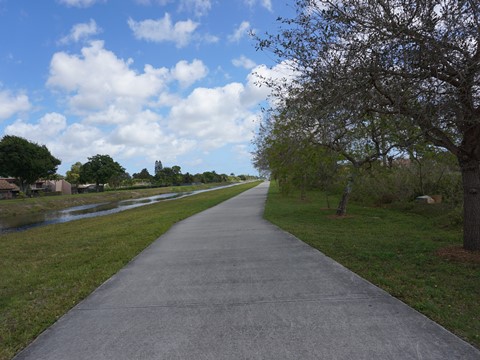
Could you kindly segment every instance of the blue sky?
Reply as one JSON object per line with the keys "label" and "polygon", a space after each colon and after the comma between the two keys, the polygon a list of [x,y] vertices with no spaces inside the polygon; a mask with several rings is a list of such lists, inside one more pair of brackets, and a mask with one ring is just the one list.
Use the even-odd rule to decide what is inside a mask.
{"label": "blue sky", "polygon": [[269,89],[257,85],[257,75],[284,77],[288,71],[282,64],[276,66],[272,54],[255,51],[255,42],[247,35],[251,30],[260,34],[277,29],[276,17],[289,15],[291,9],[285,0],[0,0],[0,138],[7,134],[20,136],[48,147],[54,156],[63,161],[57,173],[64,174],[77,161],[84,163],[88,157],[98,154],[109,154],[132,174],[146,167],[152,174],[155,160],[161,160],[164,166],[180,165],[183,171],[193,173],[214,170],[220,173],[256,174],[250,159],[251,141],[261,113],[260,106],[269,94]]}

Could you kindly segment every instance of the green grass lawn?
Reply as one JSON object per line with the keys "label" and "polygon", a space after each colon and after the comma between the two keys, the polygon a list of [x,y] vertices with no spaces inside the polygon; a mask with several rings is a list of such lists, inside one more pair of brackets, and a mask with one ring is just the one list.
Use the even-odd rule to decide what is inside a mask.
{"label": "green grass lawn", "polygon": [[258,184],[256,182],[208,192],[177,200],[157,203],[111,215],[36,228],[23,232],[0,235],[0,360],[9,359],[30,342],[57,319],[120,269],[152,242],[168,230],[173,224],[194,214],[213,206]]}
{"label": "green grass lawn", "polygon": [[444,229],[438,226],[442,211],[434,205],[414,208],[410,211],[394,209],[364,207],[353,204],[348,205],[348,216],[344,218],[334,218],[335,209],[327,209],[324,195],[319,192],[310,192],[306,201],[301,201],[299,194],[284,196],[280,194],[276,185],[272,182],[266,207],[265,218],[312,246],[416,309],[480,349],[480,263],[450,260],[437,256],[436,251],[445,247],[461,245],[461,230],[457,228]]}
{"label": "green grass lawn", "polygon": [[162,187],[142,189],[116,190],[108,191],[97,193],[90,193],[70,195],[42,196],[31,198],[4,200],[0,201],[0,217],[4,217],[29,214],[39,212],[63,209],[76,206],[104,202],[109,202],[146,197],[167,193],[188,192],[196,190],[208,189],[214,187],[228,185],[227,183],[213,183],[207,184],[176,186]]}

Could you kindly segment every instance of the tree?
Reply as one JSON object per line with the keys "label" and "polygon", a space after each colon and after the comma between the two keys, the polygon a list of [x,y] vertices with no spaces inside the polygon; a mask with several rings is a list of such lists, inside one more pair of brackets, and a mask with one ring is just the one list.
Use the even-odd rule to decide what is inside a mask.
{"label": "tree", "polygon": [[0,176],[11,176],[17,178],[20,184],[21,189],[26,193],[29,191],[28,186],[41,178],[48,178],[52,176],[56,173],[57,168],[62,162],[52,155],[45,145],[39,145],[20,137],[9,135],[5,135],[0,142]]}
{"label": "tree", "polygon": [[156,173],[155,178],[158,183],[163,186],[170,186],[176,184],[177,176],[177,175],[171,167],[164,167]]}
{"label": "tree", "polygon": [[132,179],[128,172],[123,171],[125,172],[120,173],[116,173],[109,178],[108,182],[109,186],[113,188],[117,188],[123,185],[128,185],[126,186],[132,185],[131,179]]}
{"label": "tree", "polygon": [[194,177],[188,172],[182,176],[182,183],[185,184],[190,184],[194,182]]}
{"label": "tree", "polygon": [[145,168],[141,170],[139,174],[135,173],[132,175],[132,178],[137,179],[151,180],[153,178],[150,174],[146,168]]}
{"label": "tree", "polygon": [[70,170],[66,172],[66,181],[67,181],[72,184],[77,184],[79,183],[80,173],[82,165],[82,163],[81,162],[77,162],[73,164],[72,165]]}
{"label": "tree", "polygon": [[162,162],[160,160],[156,160],[158,161],[155,161],[155,167],[154,172],[155,170],[155,175],[157,175],[163,168]]}
{"label": "tree", "polygon": [[107,183],[112,177],[118,176],[125,173],[125,169],[118,163],[113,160],[109,155],[101,155],[97,154],[97,155],[88,158],[89,161],[82,165],[80,173],[80,182],[85,183],[91,181],[95,182],[97,191],[99,191],[100,187],[99,185]]}
{"label": "tree", "polygon": [[274,179],[278,181],[282,193],[288,193],[293,188],[301,189],[301,199],[306,199],[306,189],[316,186],[321,186],[324,190],[328,189],[324,182],[331,182],[333,174],[336,170],[339,156],[332,156],[333,152],[326,148],[318,146],[311,139],[312,133],[306,132],[293,121],[289,121],[285,119],[286,112],[272,115],[272,119],[264,121],[255,140],[256,150],[254,154],[254,166],[260,170],[268,169]]}
{"label": "tree", "polygon": [[[480,86],[480,2],[473,0],[446,0],[441,2],[432,0],[382,0],[376,1],[354,0],[296,0],[297,14],[294,19],[281,19],[282,29],[278,35],[269,35],[259,42],[259,48],[272,50],[282,60],[288,59],[296,72],[301,74],[295,83],[295,87],[311,94],[328,90],[331,94],[344,95],[324,102],[326,112],[322,116],[330,116],[331,122],[338,123],[338,112],[347,109],[348,117],[354,127],[363,121],[363,116],[354,116],[349,105],[353,104],[360,110],[357,114],[385,115],[386,131],[400,131],[407,135],[410,142],[415,142],[419,135],[434,145],[445,148],[456,157],[462,173],[464,196],[464,248],[468,250],[480,250]],[[322,95],[315,98],[329,98]]]}

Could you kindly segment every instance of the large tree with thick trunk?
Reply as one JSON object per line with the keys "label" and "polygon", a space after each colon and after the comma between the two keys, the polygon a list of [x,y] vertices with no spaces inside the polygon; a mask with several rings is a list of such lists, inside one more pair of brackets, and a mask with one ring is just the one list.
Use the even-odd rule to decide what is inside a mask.
{"label": "large tree with thick trunk", "polygon": [[386,123],[385,129],[402,132],[407,142],[413,143],[420,135],[430,143],[446,149],[455,155],[462,172],[464,195],[464,249],[480,251],[480,2],[474,0],[296,0],[297,16],[291,19],[280,19],[281,26],[278,33],[259,40],[259,48],[272,50],[282,62],[287,60],[300,75],[295,82],[295,92],[304,89],[310,94],[331,93],[317,97],[325,101],[318,109],[322,110],[322,117],[334,123],[340,119],[339,110],[348,112],[353,101],[355,111],[348,115],[351,123],[360,124],[366,115],[384,116]]}

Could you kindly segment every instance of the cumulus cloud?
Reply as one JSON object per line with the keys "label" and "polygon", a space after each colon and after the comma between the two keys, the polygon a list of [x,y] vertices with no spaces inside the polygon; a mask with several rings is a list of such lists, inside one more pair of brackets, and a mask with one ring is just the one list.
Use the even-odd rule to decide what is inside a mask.
{"label": "cumulus cloud", "polygon": [[14,94],[7,90],[3,90],[5,91],[0,91],[0,121],[7,119],[18,113],[28,111],[31,107],[31,105],[28,96],[22,93]]}
{"label": "cumulus cloud", "polygon": [[131,18],[128,21],[128,25],[133,32],[135,37],[138,39],[154,42],[168,42],[166,41],[174,42],[178,48],[188,45],[192,38],[192,35],[199,25],[200,24],[191,20],[179,21],[174,24],[172,22],[170,14],[166,13],[163,18],[155,20],[149,19],[141,21],[136,21]]}
{"label": "cumulus cloud", "polygon": [[[295,71],[290,61],[284,61],[270,68],[265,65],[260,65],[254,68],[247,77],[246,88],[249,90],[245,92],[244,100],[245,104],[251,104],[255,103],[260,99],[266,99],[271,93],[273,90],[266,85],[265,81],[277,83],[283,83],[288,84],[292,82],[294,78],[300,75],[299,73]],[[275,100],[274,98],[269,100]]]}
{"label": "cumulus cloud", "polygon": [[88,39],[92,36],[100,33],[101,30],[92,18],[89,23],[81,23],[74,25],[70,31],[69,35],[66,36],[60,39],[59,42],[61,44],[67,44],[73,42],[77,42]]}
{"label": "cumulus cloud", "polygon": [[121,147],[122,156],[128,158],[141,156],[149,158],[152,162],[158,158],[158,154],[162,154],[162,159],[167,161],[175,159],[178,156],[192,150],[196,144],[195,140],[181,139],[174,134],[166,133],[166,127],[161,116],[150,110],[145,110],[137,114],[131,119],[129,123],[118,127],[112,132],[108,139],[113,145]]}
{"label": "cumulus cloud", "polygon": [[250,30],[250,23],[247,21],[243,21],[235,31],[227,38],[231,42],[239,42],[243,37],[247,35],[249,30]]}
{"label": "cumulus cloud", "polygon": [[[271,69],[264,66],[255,66],[243,82],[233,82],[214,88],[203,87],[195,88],[184,98],[181,93],[173,93],[169,86],[177,82],[183,89],[208,75],[208,68],[201,60],[181,61],[171,68],[156,68],[146,64],[141,71],[133,69],[133,59],[121,59],[113,52],[105,49],[103,41],[92,41],[77,54],[58,52],[52,57],[47,85],[57,94],[63,97],[73,117],[68,125],[65,116],[51,112],[33,124],[18,120],[8,130],[45,144],[54,154],[65,162],[86,161],[87,157],[96,154],[109,154],[119,162],[134,158],[144,164],[146,159],[152,162],[160,158],[164,161],[176,161],[177,157],[186,156],[200,158],[198,154],[229,145],[236,146],[252,139],[260,110],[258,104],[266,99],[270,90],[257,84],[259,76],[284,78],[287,74],[288,66],[277,66]],[[254,66],[244,56],[238,59],[238,66]],[[240,145],[237,152],[245,156],[246,147]]]}
{"label": "cumulus cloud", "polygon": [[68,101],[71,109],[77,113],[82,114],[97,110],[103,110],[112,104],[119,108],[130,109],[138,109],[150,98],[158,93],[165,85],[170,71],[165,68],[155,68],[150,65],[145,65],[142,73],[138,73],[130,67],[133,61],[120,59],[112,52],[105,49],[103,41],[94,41],[89,46],[82,49],[81,56],[60,52],[54,54],[50,64],[50,72],[47,82],[49,87],[65,91],[68,95]]}
{"label": "cumulus cloud", "polygon": [[18,120],[4,129],[6,133],[27,138],[35,137],[37,141],[42,142],[49,139],[53,136],[57,135],[66,128],[67,124],[65,116],[61,114],[53,112],[54,113],[49,113],[40,118],[38,122],[33,124],[25,122],[22,120]]}
{"label": "cumulus cloud", "polygon": [[255,126],[256,112],[250,108],[265,99],[258,98],[256,103],[252,102],[254,95],[247,94],[252,90],[239,83],[233,82],[222,87],[212,88],[197,88],[186,98],[172,107],[169,116],[169,127],[176,133],[183,137],[199,139],[202,149],[208,150],[220,147],[230,143],[237,143],[250,140]]}
{"label": "cumulus cloud", "polygon": [[[52,115],[46,116],[36,123],[30,124],[18,120],[10,130],[29,134],[37,134],[37,139],[62,155],[62,159],[69,161],[81,161],[97,153],[107,153],[120,159],[134,157],[147,158],[153,161],[161,154],[163,160],[171,160],[192,150],[197,144],[195,139],[182,137],[168,128],[167,120],[154,111],[160,106],[171,106],[181,101],[180,96],[169,93],[168,84],[177,80],[181,86],[187,86],[206,76],[208,70],[201,60],[196,59],[190,62],[183,60],[170,69],[145,66],[141,73],[132,69],[133,59],[124,60],[119,58],[112,52],[105,49],[102,41],[94,41],[82,49],[79,55],[58,52],[52,57],[49,76],[47,82],[48,86],[64,97],[79,122],[67,126],[65,120],[54,127]],[[43,127],[50,129],[41,135]]]}
{"label": "cumulus cloud", "polygon": [[257,64],[252,60],[243,55],[242,55],[238,58],[236,58],[232,60],[232,64],[237,67],[242,67],[248,70],[249,70],[257,66]]}
{"label": "cumulus cloud", "polygon": [[191,85],[195,82],[203,78],[208,74],[208,70],[201,60],[195,59],[190,63],[184,60],[179,61],[176,65],[171,72],[174,79],[178,80],[182,87],[187,87]]}
{"label": "cumulus cloud", "polygon": [[72,7],[84,8],[89,7],[95,4],[96,3],[104,2],[107,0],[58,0],[59,3]]}

